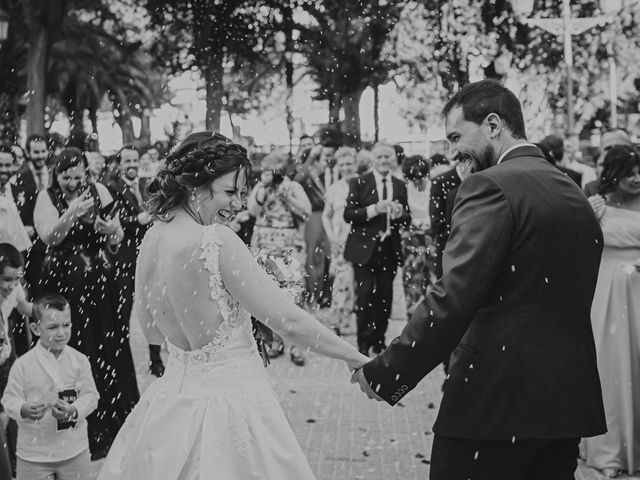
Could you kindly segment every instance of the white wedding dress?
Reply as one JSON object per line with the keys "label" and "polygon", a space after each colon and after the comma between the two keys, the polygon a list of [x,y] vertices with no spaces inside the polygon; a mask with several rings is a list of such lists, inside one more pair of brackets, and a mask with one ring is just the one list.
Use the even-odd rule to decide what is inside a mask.
{"label": "white wedding dress", "polygon": [[252,335],[250,316],[230,295],[224,286],[219,268],[218,257],[221,241],[216,232],[216,225],[203,227],[202,253],[201,258],[210,276],[211,297],[216,303],[224,319],[211,342],[198,350],[185,351],[168,342],[169,357],[164,376],[154,382],[146,391],[120,431],[100,472],[98,480],[216,480],[248,480],[252,479],[295,480],[314,479],[313,474],[269,383]]}

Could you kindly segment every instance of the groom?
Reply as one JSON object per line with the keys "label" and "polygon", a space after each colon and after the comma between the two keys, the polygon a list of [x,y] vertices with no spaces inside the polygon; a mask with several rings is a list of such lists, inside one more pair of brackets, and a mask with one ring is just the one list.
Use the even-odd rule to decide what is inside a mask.
{"label": "groom", "polygon": [[434,480],[519,480],[574,479],[580,438],[602,434],[606,429],[590,316],[590,309],[598,272],[603,241],[601,229],[585,197],[575,183],[546,161],[538,148],[526,142],[523,117],[519,101],[513,93],[495,81],[486,80],[467,85],[448,102],[443,111],[447,135],[455,154],[476,171],[460,185],[452,218],[452,230],[443,256],[443,275],[419,307],[400,336],[384,352],[353,374],[363,390],[371,397],[394,405],[451,354],[449,374],[434,431],[430,478]]}

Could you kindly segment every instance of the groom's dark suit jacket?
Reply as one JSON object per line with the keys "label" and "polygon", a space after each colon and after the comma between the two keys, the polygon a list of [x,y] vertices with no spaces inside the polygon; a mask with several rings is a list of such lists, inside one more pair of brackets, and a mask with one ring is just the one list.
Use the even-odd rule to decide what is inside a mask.
{"label": "groom's dark suit jacket", "polygon": [[443,257],[443,275],[416,311],[400,336],[394,340],[385,352],[364,366],[364,374],[375,392],[391,404],[395,404],[423,378],[452,352],[448,378],[434,432],[443,436],[478,440],[541,439],[593,436],[606,432],[605,420],[590,317],[590,310],[598,273],[603,241],[601,229],[585,196],[572,180],[546,161],[537,147],[523,145],[508,153],[500,164],[471,176],[460,185],[453,214],[452,229]]}

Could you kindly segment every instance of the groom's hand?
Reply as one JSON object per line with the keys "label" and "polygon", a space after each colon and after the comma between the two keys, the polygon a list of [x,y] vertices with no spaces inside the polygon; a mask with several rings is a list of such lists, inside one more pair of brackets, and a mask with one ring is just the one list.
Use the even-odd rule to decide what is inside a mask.
{"label": "groom's hand", "polygon": [[366,394],[369,399],[373,399],[379,401],[385,401],[373,391],[369,385],[365,376],[362,367],[353,372],[351,379],[351,383],[358,384],[362,392]]}

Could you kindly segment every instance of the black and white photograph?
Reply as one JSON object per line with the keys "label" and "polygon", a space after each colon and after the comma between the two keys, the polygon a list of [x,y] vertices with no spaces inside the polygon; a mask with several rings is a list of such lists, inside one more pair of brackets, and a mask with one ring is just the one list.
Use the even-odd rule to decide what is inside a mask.
{"label": "black and white photograph", "polygon": [[640,480],[640,0],[0,0],[0,480]]}

